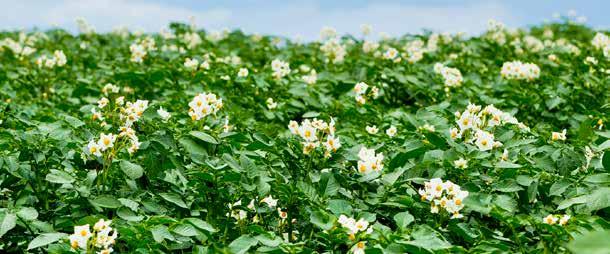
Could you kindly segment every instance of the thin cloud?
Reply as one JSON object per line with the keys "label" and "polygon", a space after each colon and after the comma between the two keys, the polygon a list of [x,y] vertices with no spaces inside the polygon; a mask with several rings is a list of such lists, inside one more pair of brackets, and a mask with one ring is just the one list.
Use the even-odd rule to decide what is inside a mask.
{"label": "thin cloud", "polygon": [[56,25],[72,31],[76,30],[75,17],[83,17],[101,32],[106,32],[119,25],[124,25],[132,29],[141,29],[148,32],[155,32],[172,21],[186,22],[190,16],[195,17],[197,25],[208,29],[237,28],[245,31],[293,37],[298,34],[309,40],[317,38],[318,32],[322,26],[332,26],[342,33],[358,34],[360,24],[367,23],[372,24],[376,32],[386,32],[392,35],[420,32],[425,29],[454,32],[461,31],[472,33],[482,31],[488,18],[494,18],[510,24],[518,23],[517,18],[510,12],[510,8],[498,2],[489,2],[461,4],[450,4],[446,6],[435,6],[373,2],[355,7],[323,9],[317,2],[295,3],[289,2],[270,6],[263,2],[260,7],[236,8],[216,8],[204,10],[198,10],[182,6],[155,2],[118,0],[98,1],[89,0],[81,1],[62,1],[50,2],[26,1],[17,4],[2,0],[0,4],[14,8],[0,10],[4,20],[0,20],[0,28],[6,29],[32,28],[37,26],[43,29]]}

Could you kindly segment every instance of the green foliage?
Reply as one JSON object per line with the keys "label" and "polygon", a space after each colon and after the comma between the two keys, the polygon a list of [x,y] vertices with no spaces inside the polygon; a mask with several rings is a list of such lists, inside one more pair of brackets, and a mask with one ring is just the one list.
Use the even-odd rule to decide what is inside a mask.
{"label": "green foliage", "polygon": [[[246,35],[239,31],[218,34],[172,23],[172,35],[117,33],[72,35],[61,29],[33,33],[1,32],[0,42],[0,252],[73,253],[67,238],[77,225],[94,224],[100,219],[110,219],[119,236],[113,246],[116,253],[343,253],[356,250],[361,242],[368,253],[608,253],[607,239],[610,228],[610,133],[605,125],[610,121],[610,61],[591,41],[597,31],[567,21],[502,33],[507,42],[499,43],[492,32],[468,38],[433,35],[409,35],[381,40],[379,48],[364,53],[365,39],[348,35],[337,40],[346,50],[343,62],[332,63],[336,53],[323,53],[324,42],[297,43],[277,37]],[[450,129],[458,126],[455,111],[464,112],[469,104],[491,105],[513,116],[530,129],[511,124],[493,127],[494,140],[503,144],[485,151],[463,138],[451,138]],[[452,181],[470,194],[463,200],[462,218],[452,218],[447,212],[431,213],[431,204],[417,192],[433,177]],[[288,130],[291,119],[299,123],[316,118],[329,123],[334,120],[341,147],[331,152],[323,143],[305,155],[303,139]],[[500,75],[503,63],[518,60],[540,66],[540,76],[532,80],[509,80]],[[222,99],[223,107],[196,121],[188,105],[199,93],[212,93]],[[366,175],[359,171],[359,150],[364,147],[383,155],[382,169]],[[436,62],[459,70],[464,81],[459,86],[447,86],[441,74],[434,72]],[[63,50],[68,62],[63,66],[39,67],[35,61],[42,55],[52,56],[55,50]],[[87,146],[109,132],[117,135],[114,145],[97,156]],[[141,44],[146,37],[155,42],[140,63],[134,62],[130,45]],[[132,123],[125,119],[127,101],[147,100],[147,104]],[[354,87],[360,81],[378,89],[378,96],[364,93],[365,104],[357,103]],[[341,224],[347,216],[368,225],[369,231],[352,234]],[[286,61],[292,69],[281,78],[274,75],[274,59]],[[421,60],[409,62],[416,39],[426,48]],[[29,56],[12,49],[10,41],[37,49]],[[546,216],[572,216],[564,223],[545,224]],[[541,50],[525,44],[529,35],[543,43]],[[392,61],[383,57],[390,47],[398,50],[399,56]],[[566,140],[552,139],[552,132],[560,132],[566,128]],[[187,38],[192,32],[202,38],[198,44]],[[198,60],[194,67],[185,66],[185,58]],[[371,135],[365,127],[375,125],[380,132]],[[120,89],[116,93],[106,90],[108,82]],[[105,108],[98,105],[101,97],[110,100]],[[169,118],[157,112],[161,107],[169,112]],[[397,128],[394,136],[385,133],[392,126]],[[134,134],[120,134],[127,125]],[[594,57],[598,62],[593,65],[586,57]],[[457,163],[460,158],[468,162],[462,167]],[[243,67],[249,74],[237,75]],[[103,120],[91,111],[102,112]]]}

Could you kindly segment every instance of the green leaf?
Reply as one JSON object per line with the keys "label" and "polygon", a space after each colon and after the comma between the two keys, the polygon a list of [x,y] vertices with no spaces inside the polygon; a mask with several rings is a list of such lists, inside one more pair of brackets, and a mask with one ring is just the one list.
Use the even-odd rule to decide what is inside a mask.
{"label": "green leaf", "polygon": [[495,165],[497,166],[495,167],[500,168],[518,168],[522,167],[521,165],[505,161],[501,161]]}
{"label": "green leaf", "polygon": [[328,207],[331,212],[336,215],[345,214],[351,214],[353,209],[350,203],[351,202],[349,202],[345,200],[337,199],[335,200],[329,200],[328,203]]}
{"label": "green leaf", "polygon": [[322,177],[320,183],[320,184],[323,188],[323,190],[324,196],[328,197],[333,196],[337,193],[340,187],[339,183],[336,181],[332,174],[328,173],[324,173]]}
{"label": "green leaf", "polygon": [[47,245],[55,242],[68,236],[67,234],[63,233],[43,233],[38,236],[32,240],[29,244],[27,248],[29,250]]}
{"label": "green leaf", "polygon": [[607,207],[610,207],[610,188],[599,188],[592,192],[591,194],[587,195],[587,203],[586,201],[587,210],[591,212],[603,209]]}
{"label": "green leaf", "polygon": [[188,218],[185,220],[192,224],[196,227],[200,229],[205,230],[209,232],[217,232],[218,230],[212,226],[212,225],[207,222],[197,218]]}
{"label": "green leaf", "polygon": [[139,165],[130,162],[125,160],[122,160],[119,165],[120,165],[121,170],[131,179],[137,179],[141,177],[142,177],[144,171],[142,167]]}
{"label": "green leaf", "polygon": [[27,221],[31,221],[37,219],[39,214],[38,213],[35,208],[29,207],[23,207],[17,212],[17,216],[22,219]]}
{"label": "green leaf", "polygon": [[231,253],[241,254],[245,253],[252,247],[258,244],[258,240],[255,238],[248,235],[243,235],[233,241],[229,244],[229,248],[231,251]]}
{"label": "green leaf", "polygon": [[324,230],[330,230],[334,225],[334,223],[336,219],[337,218],[321,211],[315,211],[311,213],[310,218],[310,222],[315,225],[323,229]]}
{"label": "green leaf", "polygon": [[93,205],[105,208],[117,208],[121,206],[121,204],[118,200],[111,196],[105,195],[101,195],[103,196],[98,196],[98,197],[90,201]]}
{"label": "green leaf", "polygon": [[164,199],[180,207],[184,208],[188,208],[188,206],[186,204],[178,194],[174,193],[160,193],[159,195]]}
{"label": "green leaf", "polygon": [[124,198],[119,198],[118,200],[122,205],[127,207],[131,209],[132,211],[137,212],[137,211],[139,204],[136,202],[132,200]]}
{"label": "green leaf", "polygon": [[609,229],[604,231],[593,231],[574,237],[574,239],[567,244],[567,248],[573,253],[594,254],[606,254],[610,253],[610,245],[608,241],[610,238],[610,233]]}
{"label": "green leaf", "polygon": [[194,137],[198,138],[198,139],[208,143],[214,144],[218,144],[218,142],[215,138],[208,134],[200,131],[191,131],[189,134]]}
{"label": "green leaf", "polygon": [[64,184],[68,184],[74,182],[75,180],[71,175],[66,172],[58,170],[52,169],[51,168],[50,173],[46,174],[45,180],[50,182],[53,183]]}
{"label": "green leaf", "polygon": [[174,236],[169,232],[167,227],[163,225],[156,225],[150,230],[153,236],[153,238],[156,242],[160,243],[165,239],[167,239],[173,241],[175,240]]}
{"label": "green leaf", "polygon": [[552,184],[549,191],[549,195],[552,196],[559,196],[565,192],[571,185],[570,181],[564,180],[563,179],[556,182]]}
{"label": "green leaf", "polygon": [[406,227],[414,221],[414,218],[409,212],[405,211],[406,212],[401,212],[394,215],[394,219],[397,225],[397,227],[404,230]]}
{"label": "green leaf", "polygon": [[519,191],[524,189],[519,185],[515,181],[511,179],[512,180],[505,180],[494,185],[494,190],[496,190],[502,192],[514,192]]}
{"label": "green leaf", "polygon": [[172,233],[173,232],[180,235],[189,237],[198,235],[198,233],[195,227],[194,227],[190,224],[180,224],[178,225],[172,229]]}
{"label": "green leaf", "polygon": [[121,218],[127,221],[131,221],[136,222],[142,221],[144,218],[144,216],[140,215],[138,215],[128,208],[126,207],[120,207],[117,211],[117,215]]}
{"label": "green leaf", "polygon": [[0,238],[10,230],[14,228],[16,225],[16,220],[17,218],[15,214],[7,213],[4,213],[0,214]]}

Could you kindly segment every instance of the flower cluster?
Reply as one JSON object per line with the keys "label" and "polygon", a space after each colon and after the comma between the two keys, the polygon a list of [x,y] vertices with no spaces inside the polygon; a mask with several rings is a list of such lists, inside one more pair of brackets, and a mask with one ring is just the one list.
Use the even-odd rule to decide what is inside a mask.
{"label": "flower cluster", "polygon": [[98,157],[102,157],[102,152],[104,152],[108,149],[114,147],[114,143],[116,139],[117,136],[111,133],[109,134],[104,134],[102,133],[97,141],[93,139],[89,141],[85,150],[85,154],[94,156]]}
{"label": "flower cluster", "polygon": [[340,138],[335,136],[335,121],[331,118],[330,122],[326,123],[325,121],[313,118],[314,120],[306,119],[299,124],[295,121],[290,121],[288,126],[291,133],[300,136],[303,140],[303,154],[310,154],[315,149],[320,146],[320,142],[326,139],[323,144],[325,150],[324,157],[330,157],[332,152],[336,152],[341,147]]}
{"label": "flower cluster", "polygon": [[70,246],[74,250],[82,249],[86,251],[93,250],[100,250],[96,253],[103,254],[108,254],[113,252],[112,246],[115,242],[118,236],[118,232],[111,227],[110,225],[112,221],[100,219],[93,227],[93,231],[92,233],[89,224],[74,227],[74,233],[69,236]]}
{"label": "flower cluster", "polygon": [[138,121],[144,112],[148,107],[149,102],[146,100],[137,100],[134,102],[127,102],[124,107],[120,108],[120,119],[124,122],[123,127],[131,127],[134,123]]}
{"label": "flower cluster", "polygon": [[25,57],[30,55],[36,51],[36,49],[30,46],[27,41],[21,40],[18,42],[10,38],[6,38],[2,41],[0,41],[0,48],[1,50],[3,46],[8,48],[9,49],[17,56],[21,59]]}
{"label": "flower cluster", "polygon": [[379,48],[380,44],[376,42],[367,40],[363,42],[362,49],[364,53],[370,53],[375,51]]}
{"label": "flower cluster", "polygon": [[603,51],[604,56],[610,58],[610,37],[602,33],[598,32],[594,37],[591,42],[594,47],[595,48]]}
{"label": "flower cluster", "polygon": [[315,69],[311,69],[308,74],[302,76],[302,79],[306,84],[311,85],[315,84],[317,81],[317,73]]}
{"label": "flower cluster", "polygon": [[434,72],[441,75],[443,77],[445,86],[448,87],[457,87],[461,85],[463,81],[463,79],[460,70],[456,68],[451,68],[444,65],[440,63],[436,63],[434,66]]}
{"label": "flower cluster", "polygon": [[399,54],[398,50],[392,47],[389,47],[383,54],[383,59],[390,60],[395,61],[393,62],[398,62],[400,61]]}
{"label": "flower cluster", "polygon": [[324,42],[320,47],[321,52],[326,56],[327,60],[334,64],[343,62],[345,57],[347,53],[345,45],[341,44],[337,38],[333,38]]}
{"label": "flower cluster", "polygon": [[[229,212],[225,215],[234,219],[235,219],[237,223],[244,220],[248,218],[248,211],[239,208],[242,204],[242,200],[238,200],[238,201],[232,204],[228,204]],[[268,196],[261,199],[259,203],[263,203],[267,205],[270,209],[277,208],[278,216],[281,220],[280,223],[282,223],[288,216],[287,212],[278,207],[278,199],[274,199],[271,195]],[[252,211],[256,211],[257,209],[255,205],[255,199],[252,199],[246,207],[247,208]],[[259,222],[260,218],[258,213],[251,219],[255,223]]]}
{"label": "flower cluster", "polygon": [[131,61],[137,63],[142,63],[144,58],[148,53],[150,51],[155,51],[156,49],[155,42],[153,38],[151,37],[145,37],[147,38],[137,40],[132,44],[131,44],[129,48],[131,53]]}
{"label": "flower cluster", "polygon": [[570,220],[571,216],[566,214],[567,215],[555,215],[549,214],[549,215],[543,218],[543,223],[550,225],[558,224],[561,226],[565,226],[568,222]]}
{"label": "flower cluster", "polygon": [[118,118],[120,121],[119,134],[117,135],[111,133],[107,134],[101,134],[98,140],[91,139],[85,148],[82,157],[84,160],[88,157],[93,156],[98,157],[102,157],[103,153],[109,149],[114,147],[117,138],[126,138],[129,145],[127,151],[131,154],[137,151],[141,144],[132,127],[134,123],[138,121],[148,107],[149,102],[146,100],[137,100],[134,102],[126,102],[123,96],[116,97],[114,94],[119,92],[119,87],[109,83],[104,86],[102,90],[103,94],[110,97],[102,97],[97,102],[97,107],[91,108],[92,119],[101,121],[102,126],[108,125],[104,119],[116,119],[114,114],[118,113]]}
{"label": "flower cluster", "polygon": [[502,67],[501,72],[501,77],[511,80],[525,80],[530,81],[538,78],[540,74],[540,68],[536,64],[530,63],[523,63],[520,61],[513,61],[511,62],[505,62]]}
{"label": "flower cluster", "polygon": [[424,46],[424,42],[418,39],[407,43],[407,44],[404,48],[404,49],[406,53],[406,60],[410,63],[414,63],[419,61],[424,58],[423,57],[423,53],[424,54],[426,50]]}
{"label": "flower cluster", "polygon": [[197,121],[202,119],[211,114],[214,114],[223,107],[223,102],[221,98],[218,98],[216,94],[210,93],[201,93],[194,97],[192,101],[188,104],[190,108],[188,113],[193,121]]}
{"label": "flower cluster", "polygon": [[36,61],[37,66],[40,67],[52,68],[56,66],[58,67],[62,67],[63,66],[67,63],[67,59],[63,51],[59,50],[55,50],[52,56],[42,55],[44,56],[39,57]]}
{"label": "flower cluster", "polygon": [[469,191],[462,191],[460,187],[450,181],[443,182],[440,178],[434,178],[429,181],[424,183],[424,189],[419,189],[419,193],[421,197],[422,201],[429,201],[431,204],[431,213],[439,213],[440,208],[442,208],[447,212],[452,215],[451,218],[462,218],[460,211],[464,206],[463,201],[469,195]]}
{"label": "flower cluster", "polygon": [[505,32],[506,28],[504,24],[498,21],[491,19],[488,22],[487,33],[486,37],[493,41],[494,41],[500,45],[502,45],[506,43],[506,37]]}
{"label": "flower cluster", "polygon": [[280,79],[288,75],[291,71],[288,63],[284,61],[277,59],[276,59],[272,61],[271,66],[273,72],[272,76],[276,79]]}
{"label": "flower cluster", "polygon": [[181,38],[183,42],[187,45],[187,48],[191,49],[202,43],[202,40],[198,33],[194,32],[191,32],[183,34]]}
{"label": "flower cluster", "polygon": [[359,82],[354,86],[355,98],[355,99],[358,104],[365,104],[368,97],[369,98],[376,99],[379,95],[379,88],[377,87],[371,87],[369,90],[369,85],[364,82]]}
{"label": "flower cluster", "polygon": [[480,151],[487,151],[497,147],[501,147],[502,143],[498,141],[494,141],[494,135],[490,132],[494,127],[512,123],[522,129],[529,130],[526,126],[518,121],[515,117],[494,107],[493,105],[489,105],[482,109],[479,105],[469,104],[467,108],[464,112],[456,112],[455,115],[458,119],[456,121],[458,128],[452,128],[449,130],[451,139],[458,139],[464,137],[467,143],[474,143]]}
{"label": "flower cluster", "polygon": [[368,174],[372,172],[380,172],[384,166],[383,161],[384,157],[383,153],[378,153],[376,154],[374,149],[367,149],[366,147],[362,147],[358,154],[359,159],[357,167],[357,171],[361,174]]}
{"label": "flower cluster", "polygon": [[364,232],[365,234],[369,234],[373,231],[372,227],[369,227],[369,222],[362,218],[358,220],[354,218],[350,217],[348,217],[343,214],[339,216],[338,222],[342,227],[346,229],[348,234],[351,239],[355,239],[355,235],[359,233],[360,232]]}

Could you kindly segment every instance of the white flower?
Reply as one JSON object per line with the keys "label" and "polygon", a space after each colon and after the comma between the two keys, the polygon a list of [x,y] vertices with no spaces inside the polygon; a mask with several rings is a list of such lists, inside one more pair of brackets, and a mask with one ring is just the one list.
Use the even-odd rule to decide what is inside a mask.
{"label": "white flower", "polygon": [[359,158],[357,171],[362,174],[367,174],[374,171],[377,172],[381,171],[384,167],[383,162],[384,157],[382,153],[376,154],[374,149],[367,149],[366,147],[362,147],[358,154]]}
{"label": "white flower", "polygon": [[437,63],[434,67],[434,71],[439,74],[443,77],[445,86],[448,87],[457,87],[461,85],[463,81],[463,79],[461,73],[458,69],[444,66],[443,64]]}
{"label": "white flower", "polygon": [[386,134],[390,137],[392,138],[393,137],[397,134],[397,128],[395,126],[391,126],[387,129],[386,130]]}
{"label": "white flower", "polygon": [[143,58],[147,55],[147,51],[145,50],[144,46],[140,44],[135,43],[130,46],[131,57],[131,61],[137,63],[141,63],[143,62]]}
{"label": "white flower", "polygon": [[283,209],[277,208],[278,214],[278,215],[282,220],[287,219],[288,215],[287,216],[287,212],[283,211],[281,210]]}
{"label": "white flower", "polygon": [[373,135],[376,134],[377,134],[378,130],[377,126],[373,125],[374,126],[366,126],[365,128],[368,133]]}
{"label": "white flower", "polygon": [[278,59],[276,59],[272,61],[271,66],[273,72],[272,76],[276,79],[280,79],[284,77],[290,73],[290,68],[288,63]]}
{"label": "white flower", "polygon": [[562,140],[560,141],[565,141],[566,139],[566,134],[567,130],[565,129],[563,129],[562,132],[552,132],[551,138],[553,141]]}
{"label": "white flower", "polygon": [[262,203],[266,203],[270,208],[276,207],[277,205],[277,199],[272,199],[274,198],[270,195],[261,200]]}
{"label": "white flower", "polygon": [[184,63],[184,67],[188,70],[195,70],[197,69],[199,65],[199,61],[196,59],[186,58]]}
{"label": "white flower", "polygon": [[365,242],[361,241],[357,243],[353,246],[352,251],[353,254],[365,254]]}
{"label": "white flower", "polygon": [[89,224],[84,225],[80,226],[75,226],[74,228],[74,232],[73,234],[69,236],[70,244],[73,249],[81,248],[85,249],[87,248],[87,244],[89,239],[92,235]]}
{"label": "white flower", "polygon": [[544,218],[543,219],[543,223],[551,225],[554,225],[559,219],[555,216],[550,214]]}
{"label": "white flower", "polygon": [[540,74],[540,68],[536,65],[532,63],[523,63],[520,61],[514,61],[512,62],[505,62],[502,67],[501,72],[501,77],[511,80],[525,80],[530,81],[538,78]]}
{"label": "white flower", "polygon": [[335,64],[335,63],[339,63],[343,62],[345,57],[347,53],[345,45],[341,44],[337,38],[333,38],[324,42],[320,47],[320,51],[326,56],[328,60]]}
{"label": "white flower", "polygon": [[360,95],[366,93],[367,88],[368,90],[368,85],[366,83],[362,82],[358,82],[354,87],[354,90],[357,95]]}
{"label": "white flower", "polygon": [[108,149],[108,148],[112,148],[114,146],[114,142],[116,138],[117,137],[113,134],[112,133],[108,134],[102,134],[104,133],[100,134],[100,138],[97,143],[101,151],[104,151]]}
{"label": "white flower", "polygon": [[240,68],[238,72],[238,77],[247,77],[249,72],[248,73],[248,69],[246,68]]}
{"label": "white flower", "polygon": [[327,150],[330,151],[336,152],[341,146],[341,144],[339,138],[331,135],[330,134],[327,138],[327,140],[324,144]]}
{"label": "white flower", "polygon": [[393,60],[398,56],[398,50],[397,50],[394,48],[391,47],[387,49],[383,55],[383,57],[384,59]]}
{"label": "white flower", "polygon": [[157,113],[159,116],[163,121],[167,121],[171,116],[171,114],[161,107],[159,107],[159,110],[158,108]]}
{"label": "white flower", "polygon": [[567,215],[563,215],[559,220],[559,225],[563,226],[567,224],[571,217],[572,216],[565,214]]}
{"label": "white flower", "polygon": [[501,160],[504,161],[508,161],[509,157],[509,153],[507,149],[504,149],[503,153],[501,157]]}
{"label": "white flower", "polygon": [[190,109],[188,113],[191,117],[193,121],[198,121],[211,114],[214,114],[223,107],[223,103],[221,98],[218,98],[215,94],[211,93],[201,93],[196,96],[193,99],[189,104]]}
{"label": "white flower", "polygon": [[97,102],[99,108],[104,108],[109,102],[109,100],[107,98],[103,97]]}
{"label": "white flower", "polygon": [[312,69],[308,75],[306,75],[302,76],[303,81],[307,84],[310,85],[312,85],[316,83],[317,81],[317,75],[316,71]]}
{"label": "white flower", "polygon": [[275,109],[277,107],[277,103],[272,99],[274,98],[267,98],[266,103],[268,109]]}
{"label": "white flower", "polygon": [[487,151],[492,149],[494,145],[494,135],[488,132],[482,130],[478,130],[475,135],[476,139],[475,143],[479,150],[482,151]]}
{"label": "white flower", "polygon": [[431,132],[435,132],[435,127],[432,125],[425,123],[427,124],[424,124],[421,128],[421,129]]}
{"label": "white flower", "polygon": [[86,153],[94,156],[101,157],[102,155],[100,146],[93,140],[92,140],[88,143]]}
{"label": "white flower", "polygon": [[458,139],[462,137],[460,136],[462,136],[460,131],[456,128],[450,128],[450,131],[449,129],[451,139]]}
{"label": "white flower", "polygon": [[366,40],[363,44],[362,49],[364,53],[369,53],[373,52],[378,49],[380,44],[376,42]]}
{"label": "white flower", "polygon": [[467,164],[468,161],[463,158],[459,158],[459,159],[454,161],[454,163],[455,167],[463,169],[467,168],[468,165]]}
{"label": "white flower", "polygon": [[439,213],[441,208],[451,215],[452,219],[460,218],[464,217],[459,212],[464,206],[463,201],[469,194],[469,192],[461,190],[460,186],[456,185],[449,181],[444,182],[439,178],[434,178],[429,181],[424,183],[424,188],[418,191],[423,201],[430,201],[431,209],[431,213]]}

